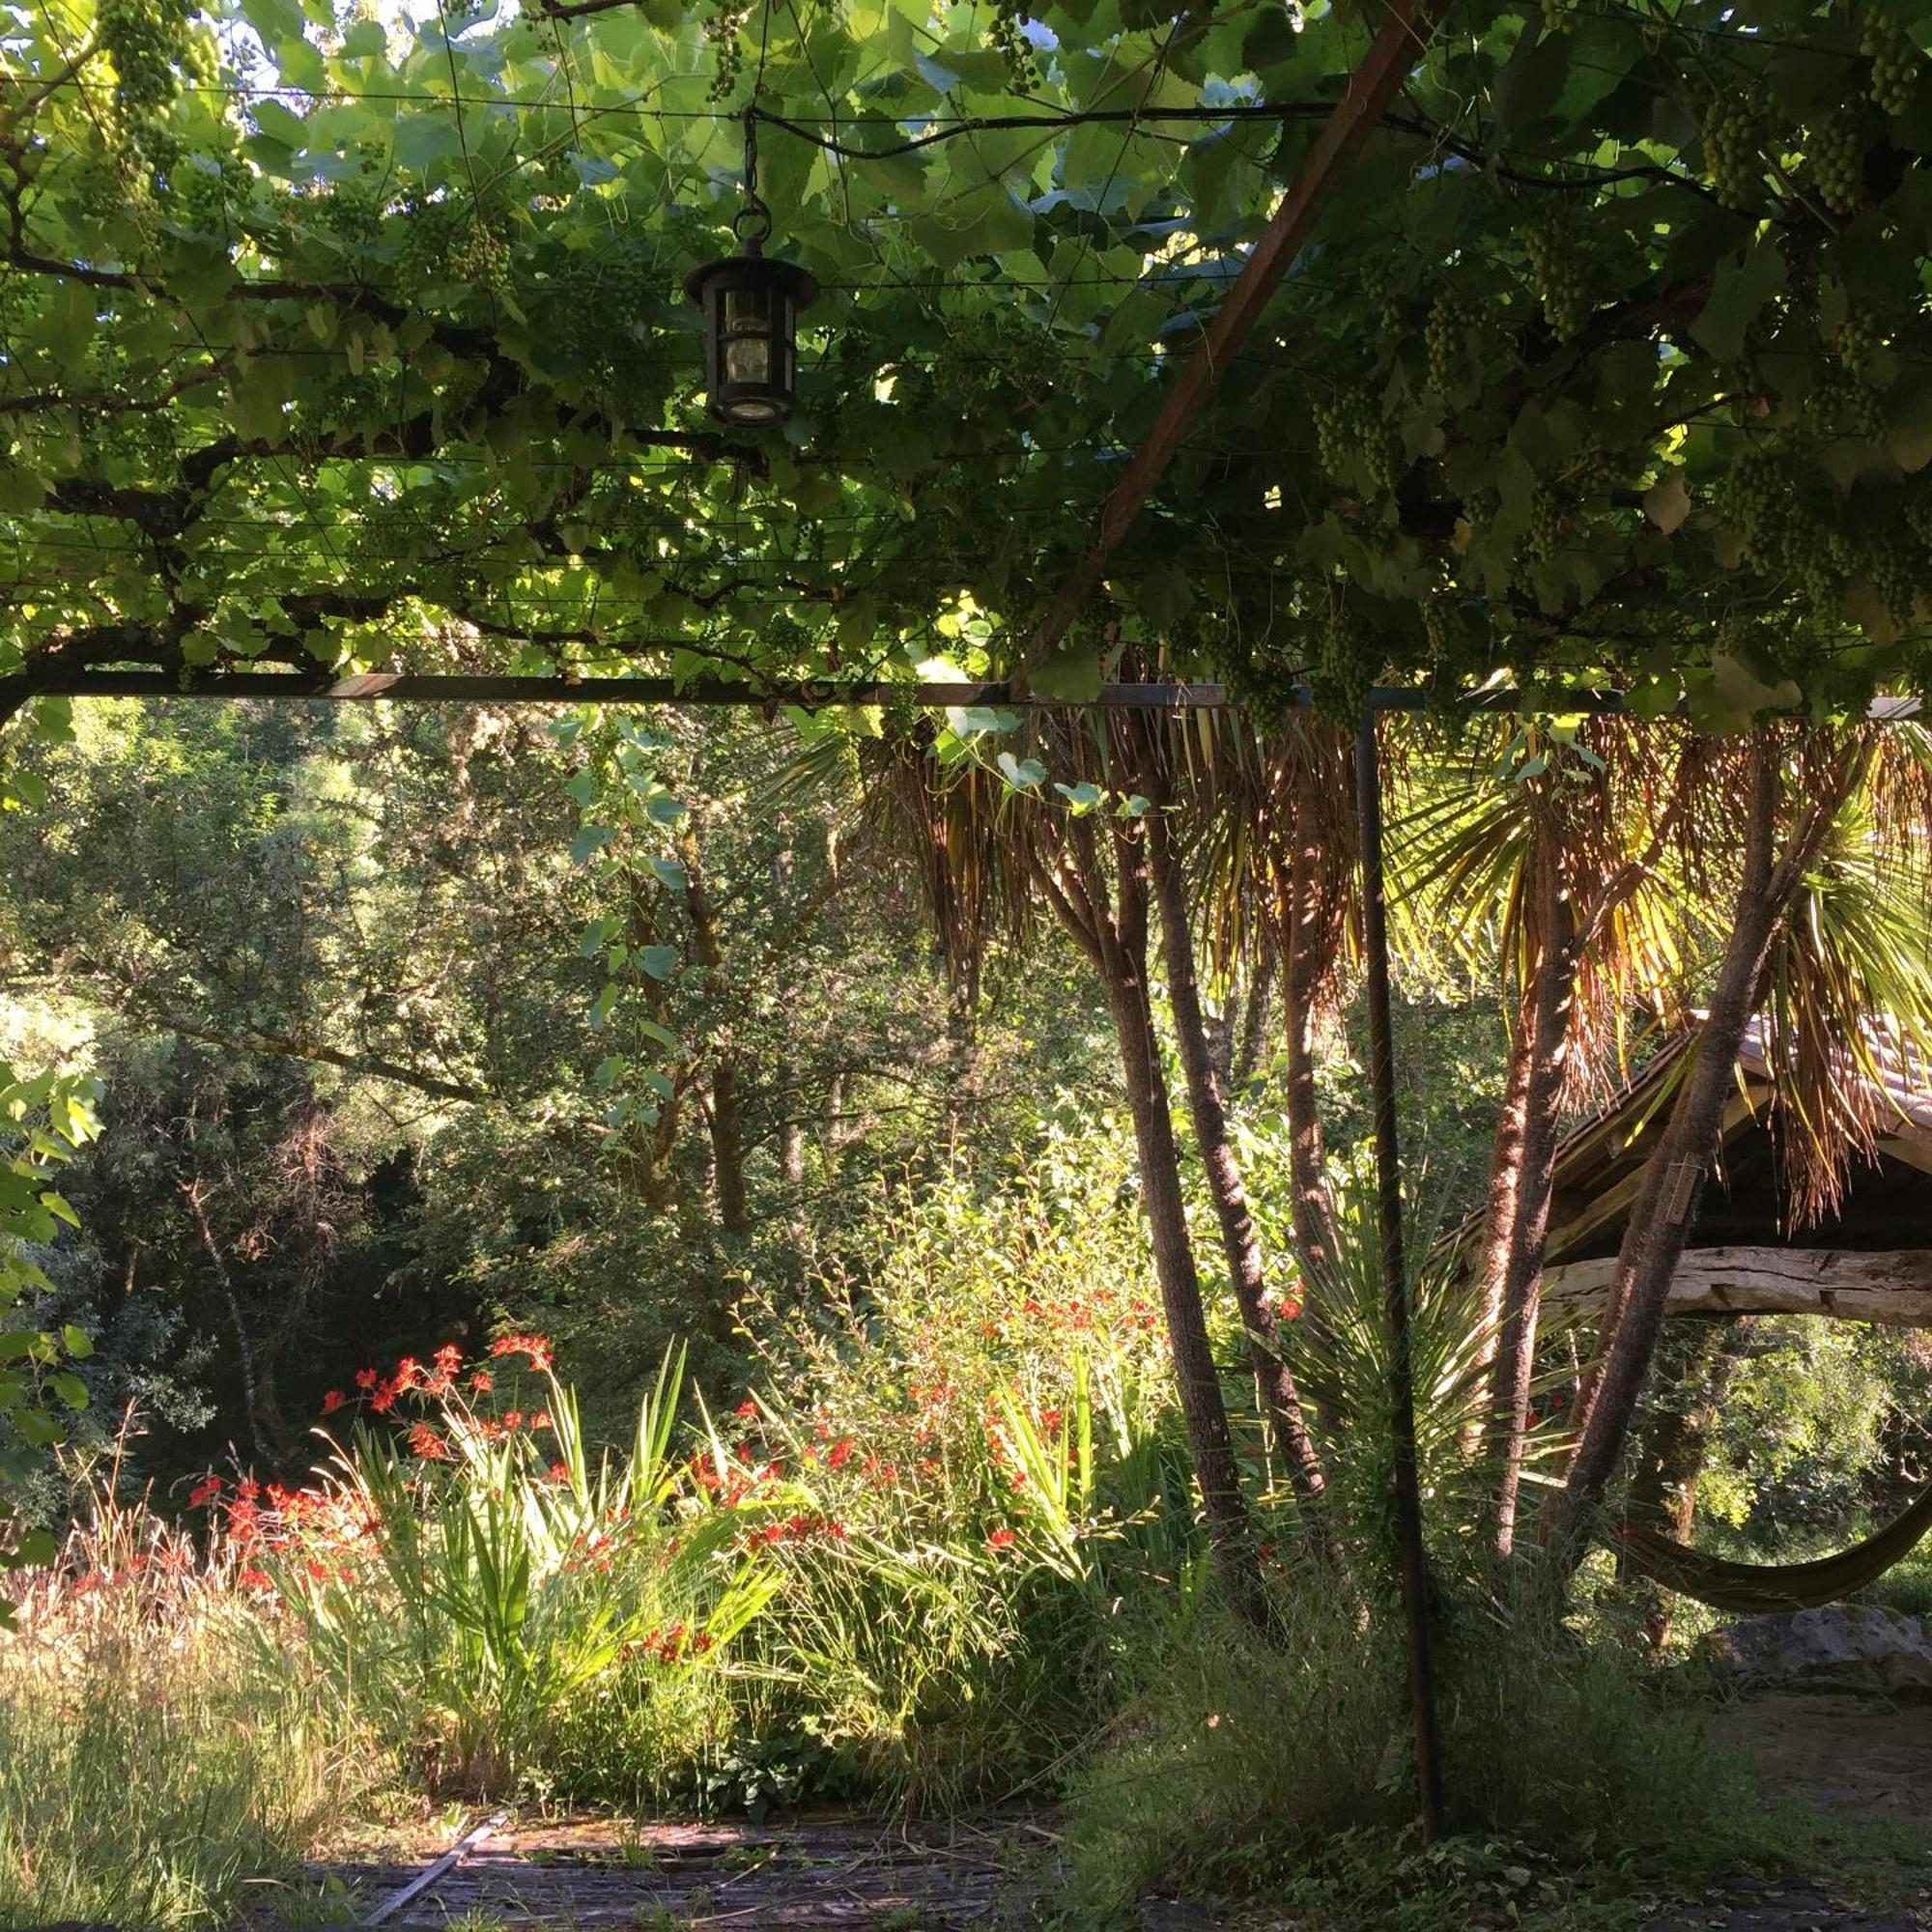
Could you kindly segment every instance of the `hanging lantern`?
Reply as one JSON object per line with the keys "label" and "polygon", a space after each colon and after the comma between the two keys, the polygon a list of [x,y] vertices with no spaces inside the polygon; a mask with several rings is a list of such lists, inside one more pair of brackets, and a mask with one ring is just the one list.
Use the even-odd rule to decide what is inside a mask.
{"label": "hanging lantern", "polygon": [[755,430],[776,425],[792,415],[795,401],[797,316],[817,297],[818,286],[811,274],[792,264],[764,257],[763,246],[773,229],[769,211],[756,194],[755,116],[747,110],[745,202],[733,223],[741,252],[701,266],[685,278],[685,293],[703,312],[707,406],[712,416],[729,426]]}

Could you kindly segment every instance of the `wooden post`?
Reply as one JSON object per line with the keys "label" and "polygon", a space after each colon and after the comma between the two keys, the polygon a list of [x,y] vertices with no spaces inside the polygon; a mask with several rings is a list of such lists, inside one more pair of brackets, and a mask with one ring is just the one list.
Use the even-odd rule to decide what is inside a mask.
{"label": "wooden post", "polygon": [[1424,1842],[1434,1842],[1443,1830],[1443,1800],[1429,1624],[1427,1559],[1424,1546],[1414,1416],[1409,1301],[1405,1256],[1382,838],[1381,802],[1375,713],[1366,710],[1356,741],[1355,765],[1362,891],[1362,935],[1367,992],[1380,1257],[1389,1350],[1389,1394],[1393,1455],[1392,1523],[1406,1637],[1414,1750]]}

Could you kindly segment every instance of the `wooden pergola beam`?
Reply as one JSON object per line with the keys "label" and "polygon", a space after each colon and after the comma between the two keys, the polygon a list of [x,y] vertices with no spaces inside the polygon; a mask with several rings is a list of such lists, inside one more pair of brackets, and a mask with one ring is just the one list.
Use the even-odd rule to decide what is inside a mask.
{"label": "wooden pergola beam", "polygon": [[1309,240],[1324,207],[1347,177],[1448,8],[1448,0],[1398,0],[1317,138],[1313,148],[1229,293],[1102,511],[1096,539],[1069,573],[1029,642],[1027,663],[1040,663],[1061,640],[1219,384],[1220,378],[1259,321],[1264,308]]}
{"label": "wooden pergola beam", "polygon": [[[1184,712],[1226,709],[1233,702],[1218,682],[1131,680],[1103,683],[1092,698],[1054,697],[1011,682],[780,681],[764,686],[716,679],[682,681],[663,676],[459,674],[374,671],[350,675],[266,670],[173,671],[148,668],[49,668],[0,679],[0,720],[31,696],[131,696],[222,700],[590,703],[766,708],[792,706],[810,711],[909,702],[922,708],[1122,709]],[[1508,713],[1527,708],[1544,715],[1622,715],[1627,708],[1620,693],[1595,687],[1525,694],[1508,686],[1485,688],[1448,696],[1415,687],[1376,687],[1367,695],[1366,709],[1376,713],[1468,712]],[[1916,697],[1875,699],[1869,714],[1872,723],[1901,722],[1921,714]],[[1312,700],[1306,686],[1286,693],[1286,701],[1307,708]]]}
{"label": "wooden pergola beam", "polygon": [[[1670,1285],[1665,1311],[1672,1316],[1801,1314],[1915,1328],[1932,1328],[1932,1250],[1866,1251],[1731,1245],[1686,1251]],[[1600,1300],[1616,1274],[1615,1257],[1551,1266],[1545,1275],[1545,1303],[1553,1311]]]}

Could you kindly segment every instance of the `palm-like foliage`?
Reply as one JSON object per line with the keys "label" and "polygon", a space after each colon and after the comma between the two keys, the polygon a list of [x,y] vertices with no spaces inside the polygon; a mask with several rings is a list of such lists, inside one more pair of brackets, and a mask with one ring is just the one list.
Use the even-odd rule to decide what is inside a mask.
{"label": "palm-like foliage", "polygon": [[1889,741],[1875,755],[1862,791],[1841,810],[1814,862],[1807,867],[1769,962],[1762,1011],[1764,1049],[1776,1094],[1776,1116],[1793,1221],[1802,1225],[1833,1210],[1853,1164],[1875,1157],[1879,1136],[1900,1117],[1896,1094],[1921,1081],[1932,1059],[1932,841],[1924,810],[1928,740],[1915,728]]}

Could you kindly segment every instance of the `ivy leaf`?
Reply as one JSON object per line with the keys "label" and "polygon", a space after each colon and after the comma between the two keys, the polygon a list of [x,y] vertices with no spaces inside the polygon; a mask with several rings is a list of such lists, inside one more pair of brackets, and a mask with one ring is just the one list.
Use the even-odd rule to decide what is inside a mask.
{"label": "ivy leaf", "polygon": [[570,858],[574,865],[582,866],[599,851],[612,843],[616,837],[615,827],[592,824],[582,828],[573,840],[570,849]]}

